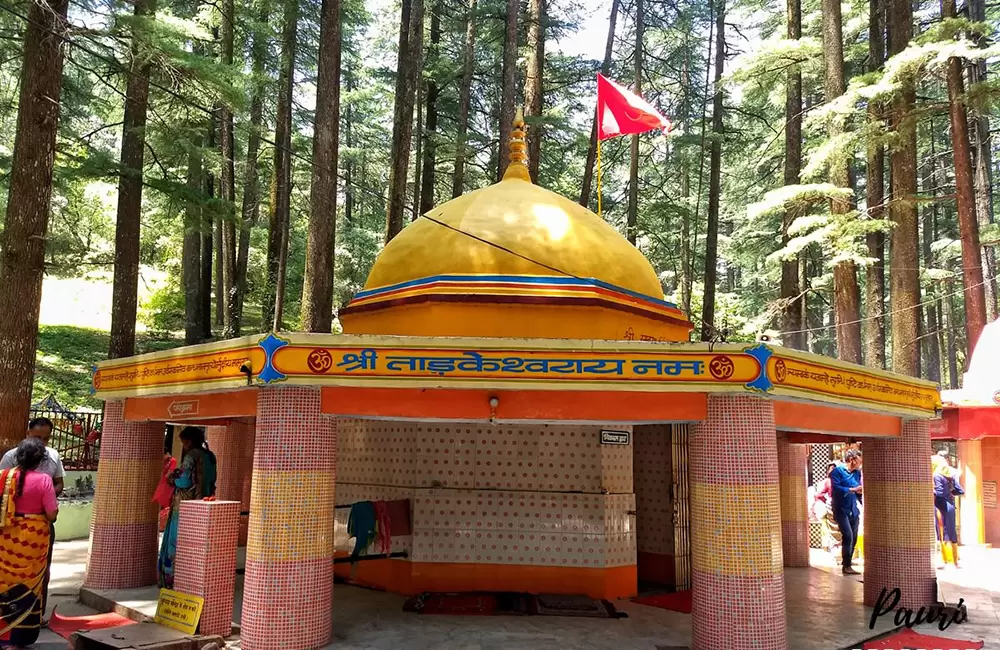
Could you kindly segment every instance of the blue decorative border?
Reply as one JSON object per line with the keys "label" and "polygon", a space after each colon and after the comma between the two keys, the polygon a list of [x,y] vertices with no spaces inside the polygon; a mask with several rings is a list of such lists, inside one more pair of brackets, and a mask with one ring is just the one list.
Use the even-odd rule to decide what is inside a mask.
{"label": "blue decorative border", "polygon": [[678,309],[676,304],[592,278],[586,279],[569,276],[530,276],[508,275],[438,275],[404,282],[368,290],[362,290],[355,295],[355,301],[373,297],[400,289],[433,284],[439,282],[464,282],[488,284],[493,283],[512,283],[546,285],[557,285],[583,287],[597,287],[616,292],[672,309]]}
{"label": "blue decorative border", "polygon": [[273,357],[278,350],[289,345],[289,341],[282,339],[273,332],[259,342],[259,347],[265,352],[265,360],[263,368],[257,377],[258,381],[264,384],[269,384],[281,381],[287,378],[285,375],[276,370],[273,364]]}
{"label": "blue decorative border", "polygon": [[773,389],[773,384],[767,376],[767,362],[774,354],[773,350],[763,343],[756,344],[756,346],[745,348],[744,352],[757,360],[760,365],[761,370],[757,378],[744,385],[748,390],[766,393]]}

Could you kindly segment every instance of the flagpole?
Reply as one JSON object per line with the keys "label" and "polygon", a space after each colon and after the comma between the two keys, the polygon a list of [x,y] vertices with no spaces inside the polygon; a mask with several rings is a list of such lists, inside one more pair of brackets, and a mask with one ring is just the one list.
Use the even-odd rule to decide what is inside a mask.
{"label": "flagpole", "polygon": [[602,200],[601,177],[601,140],[598,136],[597,143],[597,154],[596,158],[597,176],[597,194],[598,216],[602,216]]}

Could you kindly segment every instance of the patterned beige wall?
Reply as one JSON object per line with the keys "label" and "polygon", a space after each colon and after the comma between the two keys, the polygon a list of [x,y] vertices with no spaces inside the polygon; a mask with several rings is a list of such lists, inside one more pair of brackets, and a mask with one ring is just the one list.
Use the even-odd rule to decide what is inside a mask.
{"label": "patterned beige wall", "polygon": [[[478,423],[415,423],[343,419],[339,421],[337,504],[348,504],[360,500],[412,499],[414,536],[393,539],[393,549],[410,551],[413,562],[460,562],[595,567],[635,564],[634,518],[627,513],[636,509],[632,488],[632,445],[600,445],[600,426],[530,425],[491,425]],[[336,545],[343,552],[354,546],[346,531],[349,510],[337,511]],[[614,430],[632,429],[615,425]]]}

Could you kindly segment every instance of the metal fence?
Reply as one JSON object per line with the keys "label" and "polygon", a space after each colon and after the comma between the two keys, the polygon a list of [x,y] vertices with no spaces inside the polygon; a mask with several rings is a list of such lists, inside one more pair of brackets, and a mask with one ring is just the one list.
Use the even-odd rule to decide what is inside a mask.
{"label": "metal fence", "polygon": [[48,445],[59,452],[65,469],[69,471],[93,471],[97,469],[100,446],[100,437],[102,413],[68,411],[63,408],[31,408],[31,418],[45,417],[51,420],[54,426]]}

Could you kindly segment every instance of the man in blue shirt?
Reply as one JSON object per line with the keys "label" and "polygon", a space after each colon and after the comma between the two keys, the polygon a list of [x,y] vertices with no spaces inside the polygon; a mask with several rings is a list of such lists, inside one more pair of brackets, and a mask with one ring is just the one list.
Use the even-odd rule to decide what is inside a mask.
{"label": "man in blue shirt", "polygon": [[859,515],[858,502],[862,493],[860,468],[862,464],[861,451],[851,449],[845,455],[845,465],[836,467],[831,474],[833,513],[841,532],[842,540],[843,574],[856,575],[860,572],[853,569],[851,565],[857,539],[859,526]]}

